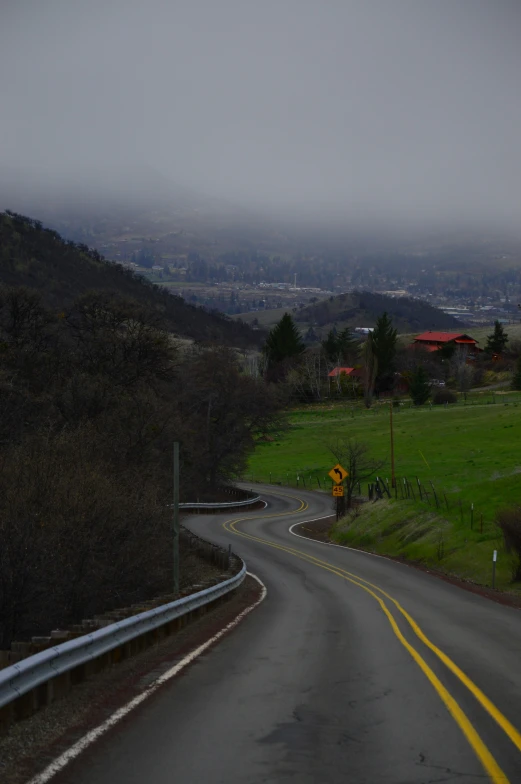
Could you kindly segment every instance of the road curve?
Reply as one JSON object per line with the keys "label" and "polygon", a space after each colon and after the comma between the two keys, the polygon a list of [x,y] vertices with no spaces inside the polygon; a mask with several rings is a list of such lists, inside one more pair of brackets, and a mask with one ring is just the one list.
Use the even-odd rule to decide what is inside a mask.
{"label": "road curve", "polygon": [[412,568],[382,558],[295,537],[288,530],[294,523],[330,513],[331,501],[327,496],[264,486],[259,489],[268,503],[266,510],[248,514],[190,517],[189,528],[215,542],[230,544],[269,588],[267,598],[238,628],[77,759],[54,779],[79,784],[145,783],[163,784],[246,784],[293,781],[297,784],[416,784],[488,782],[518,784],[521,780],[521,616],[518,610],[493,603]]}

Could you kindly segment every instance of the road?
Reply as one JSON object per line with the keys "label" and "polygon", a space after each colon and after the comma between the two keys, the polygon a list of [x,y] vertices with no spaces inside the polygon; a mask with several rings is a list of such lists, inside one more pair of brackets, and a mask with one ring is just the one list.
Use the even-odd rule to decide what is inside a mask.
{"label": "road", "polygon": [[201,536],[233,547],[267,586],[268,597],[241,625],[61,772],[54,781],[81,784],[145,783],[164,784],[254,784],[291,781],[300,784],[418,784],[488,782],[521,783],[521,687],[521,612],[462,590],[419,570],[371,555],[295,537],[288,529],[295,523],[329,513],[331,499],[318,494],[262,487],[268,508],[250,515],[192,517],[189,526]]}

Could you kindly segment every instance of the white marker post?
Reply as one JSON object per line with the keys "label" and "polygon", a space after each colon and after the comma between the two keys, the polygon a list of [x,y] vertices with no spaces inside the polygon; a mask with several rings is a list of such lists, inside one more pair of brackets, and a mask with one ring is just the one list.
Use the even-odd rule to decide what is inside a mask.
{"label": "white marker post", "polygon": [[493,556],[492,577],[492,588],[495,588],[495,576],[497,557],[497,550],[493,550]]}

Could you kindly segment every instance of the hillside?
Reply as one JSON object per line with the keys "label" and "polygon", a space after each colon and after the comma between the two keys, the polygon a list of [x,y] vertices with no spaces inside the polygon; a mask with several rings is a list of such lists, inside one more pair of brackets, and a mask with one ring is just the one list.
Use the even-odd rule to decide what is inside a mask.
{"label": "hillside", "polygon": [[385,311],[388,313],[399,332],[417,332],[429,329],[453,329],[462,327],[462,322],[423,301],[404,297],[394,297],[366,292],[353,292],[336,296],[299,309],[295,314],[295,320],[300,324],[314,327],[317,332],[324,334],[334,326],[338,328],[351,327],[374,327],[377,318]]}
{"label": "hillside", "polygon": [[257,345],[261,339],[261,335],[242,322],[230,319],[216,312],[209,312],[189,304],[180,297],[171,294],[120,265],[107,260],[97,252],[82,244],[64,240],[57,232],[43,227],[39,221],[8,212],[0,214],[0,282],[9,285],[23,285],[39,290],[46,305],[52,308],[66,308],[80,295],[91,290],[111,291],[136,300],[142,304],[153,308],[160,314],[166,325],[174,334],[200,341],[214,342],[224,345],[242,347]]}

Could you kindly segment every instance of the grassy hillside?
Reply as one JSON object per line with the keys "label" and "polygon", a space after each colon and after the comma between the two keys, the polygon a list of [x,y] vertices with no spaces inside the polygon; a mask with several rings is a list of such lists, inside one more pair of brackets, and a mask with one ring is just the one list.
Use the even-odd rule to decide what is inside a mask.
{"label": "grassy hillside", "polygon": [[352,292],[329,298],[300,309],[295,315],[296,321],[316,325],[327,331],[335,325],[339,328],[360,326],[373,327],[377,319],[384,311],[388,313],[399,332],[415,332],[430,329],[447,329],[462,328],[457,320],[425,302],[405,297],[394,297],[366,292]]}
{"label": "grassy hillside", "polygon": [[[521,433],[521,394],[512,392],[502,393],[483,393],[470,396],[468,405],[394,408],[395,465],[397,478],[408,477],[418,496],[417,477],[429,493],[429,504],[415,500],[393,502],[391,511],[382,516],[382,528],[406,519],[416,529],[407,546],[397,537],[393,540],[380,535],[375,517],[364,518],[362,530],[348,528],[358,544],[393,554],[425,559],[429,564],[436,560],[438,529],[443,529],[445,555],[441,564],[449,570],[467,564],[472,579],[480,579],[474,560],[484,568],[480,552],[488,559],[499,536],[493,521],[498,507],[521,502],[521,459],[519,448]],[[390,478],[389,405],[380,405],[369,411],[357,407],[325,406],[292,411],[291,426],[285,437],[258,446],[251,460],[248,478],[330,490],[327,473],[335,462],[328,451],[328,443],[338,436],[352,436],[368,444],[372,455],[384,461],[381,477]],[[433,482],[441,507],[436,506],[430,482]],[[478,550],[473,554],[467,551],[475,546]]]}
{"label": "grassy hillside", "polygon": [[[366,292],[354,292],[331,297],[299,309],[292,313],[302,333],[311,326],[319,336],[324,337],[334,326],[338,329],[374,326],[378,317],[386,310],[399,333],[416,334],[427,329],[450,330],[463,330],[461,322],[423,301],[402,297],[398,298]],[[250,323],[256,320],[263,327],[270,328],[276,324],[284,313],[293,310],[289,307],[239,314],[238,318]]]}
{"label": "grassy hillside", "polygon": [[106,260],[96,251],[91,250],[85,245],[63,240],[57,232],[42,227],[40,223],[27,218],[0,212],[0,282],[9,285],[24,285],[38,290],[42,295],[44,303],[52,308],[66,308],[80,295],[90,290],[117,292],[155,309],[162,317],[167,327],[176,334],[196,340],[217,342],[224,345],[245,347],[258,344],[261,336],[244,323],[230,319],[218,313],[210,313],[187,303],[180,297],[174,296],[122,266]]}
{"label": "grassy hillside", "polygon": [[504,552],[499,531],[489,526],[481,533],[479,528],[470,531],[468,524],[448,521],[432,509],[407,501],[384,500],[362,505],[358,514],[344,518],[333,528],[333,538],[340,543],[361,548],[373,552],[414,561],[448,574],[490,587],[492,579],[492,556],[494,548],[500,552],[496,568],[495,587],[521,594],[521,584],[511,582],[511,563],[509,555]]}

